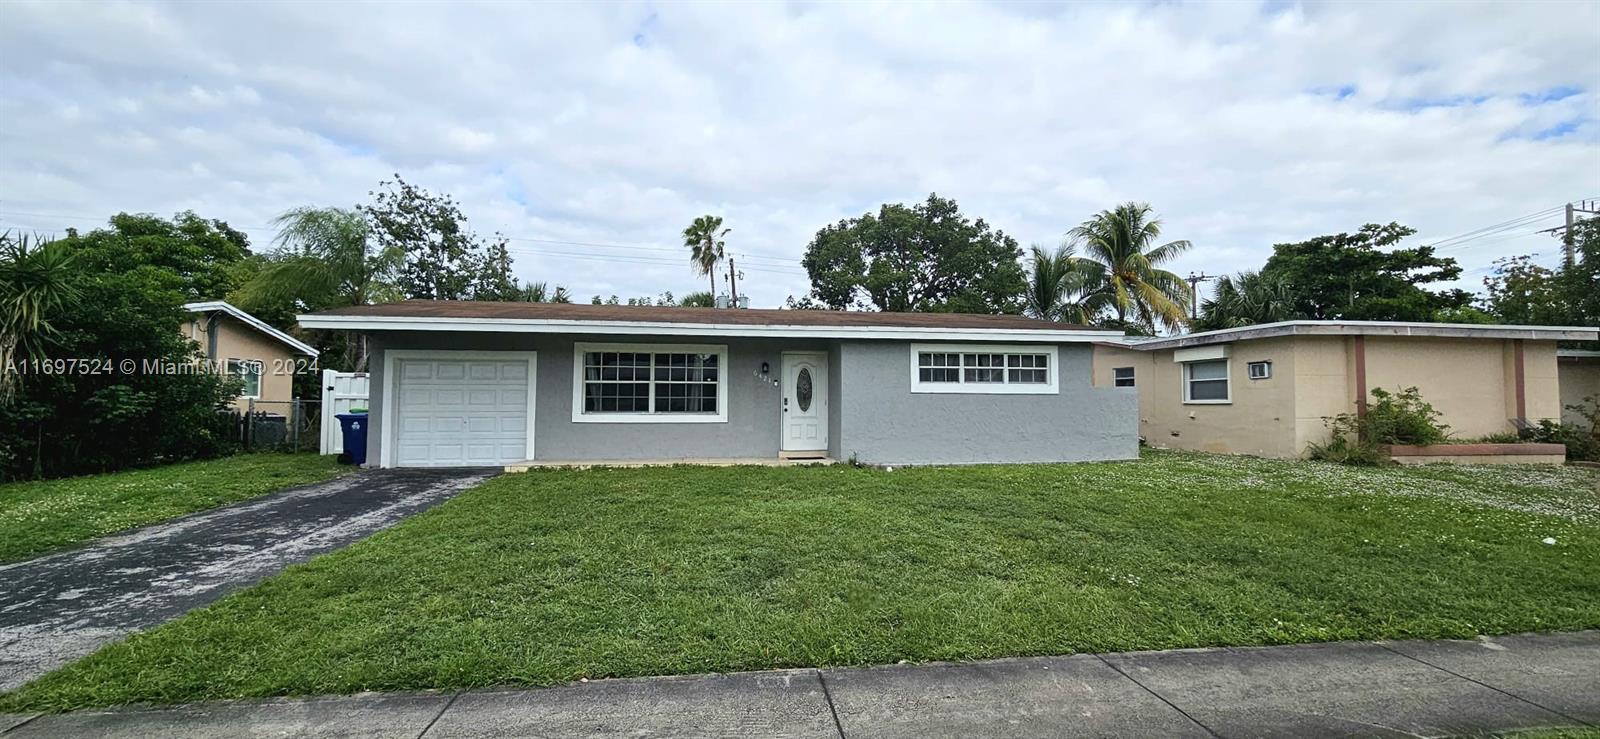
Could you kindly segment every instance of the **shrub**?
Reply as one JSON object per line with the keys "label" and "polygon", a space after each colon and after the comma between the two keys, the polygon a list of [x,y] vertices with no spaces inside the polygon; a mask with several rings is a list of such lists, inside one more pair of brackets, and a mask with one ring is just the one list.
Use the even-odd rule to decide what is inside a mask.
{"label": "shrub", "polygon": [[1539,443],[1558,443],[1566,446],[1566,459],[1574,461],[1589,461],[1600,462],[1600,395],[1586,397],[1582,402],[1565,407],[1577,414],[1580,420],[1573,423],[1564,423],[1547,420],[1541,420],[1538,426],[1526,429],[1520,435],[1522,440]]}
{"label": "shrub", "polygon": [[1373,465],[1382,462],[1384,458],[1378,448],[1382,445],[1425,445],[1442,443],[1449,438],[1449,426],[1438,422],[1442,414],[1421,398],[1419,390],[1414,386],[1394,393],[1376,387],[1370,392],[1375,401],[1369,405],[1364,416],[1357,413],[1344,413],[1323,420],[1330,431],[1330,440],[1325,444],[1312,443],[1308,448],[1310,458],[1344,464]]}

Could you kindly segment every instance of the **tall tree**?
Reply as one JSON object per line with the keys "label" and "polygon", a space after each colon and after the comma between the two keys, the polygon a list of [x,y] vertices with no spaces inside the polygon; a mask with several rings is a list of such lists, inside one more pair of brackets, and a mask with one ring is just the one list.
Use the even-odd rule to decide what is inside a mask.
{"label": "tall tree", "polygon": [[1203,302],[1201,316],[1193,322],[1192,328],[1198,331],[1214,330],[1291,320],[1300,317],[1295,308],[1295,294],[1281,278],[1255,271],[1244,271],[1235,276],[1224,276],[1219,278],[1212,298]]}
{"label": "tall tree", "polygon": [[358,206],[380,251],[394,250],[403,255],[397,283],[407,298],[447,300],[476,299],[505,299],[512,294],[515,282],[510,273],[510,260],[504,237],[497,235],[493,242],[486,242],[471,231],[456,201],[448,195],[436,195],[397,176],[394,181],[381,182],[370,204]]}
{"label": "tall tree", "polygon": [[1094,281],[1097,270],[1077,258],[1073,244],[1067,242],[1051,252],[1038,245],[1031,246],[1031,255],[1026,314],[1044,320],[1090,324],[1099,312],[1102,294],[1086,294],[1085,290]]}
{"label": "tall tree", "polygon": [[1519,256],[1496,260],[1493,271],[1483,280],[1488,294],[1483,301],[1483,308],[1503,323],[1527,324],[1600,326],[1600,218],[1589,218],[1575,223],[1572,235],[1578,259],[1570,266],[1559,264],[1553,269],[1536,264],[1531,256]]}
{"label": "tall tree", "polygon": [[726,246],[724,238],[732,229],[723,227],[723,220],[720,216],[704,215],[695,219],[683,232],[684,245],[691,251],[690,261],[697,273],[708,277],[711,292],[714,296],[716,292],[715,272],[717,267],[726,257]]}
{"label": "tall tree", "polygon": [[956,201],[931,194],[926,201],[912,206],[885,204],[876,212],[823,227],[808,245],[803,261],[812,282],[811,299],[831,309],[868,308],[886,311],[998,313],[1020,313],[1024,308],[1027,282],[1019,261],[1021,250],[1013,238],[989,226],[983,219],[969,220],[960,213]]}
{"label": "tall tree", "polygon": [[558,285],[551,289],[546,282],[534,282],[521,287],[517,298],[517,302],[568,304],[572,302],[570,294],[566,288]]}
{"label": "tall tree", "polygon": [[1084,260],[1092,265],[1091,292],[1100,293],[1119,323],[1127,323],[1131,313],[1136,322],[1152,329],[1159,324],[1171,330],[1183,326],[1190,298],[1187,285],[1180,276],[1159,267],[1192,247],[1189,241],[1178,240],[1156,245],[1161,235],[1161,222],[1152,216],[1152,207],[1145,203],[1128,202],[1097,214],[1069,232],[1069,236],[1082,245]]}
{"label": "tall tree", "polygon": [[1471,294],[1461,290],[1429,291],[1422,286],[1458,279],[1462,271],[1453,258],[1437,256],[1432,247],[1392,248],[1415,230],[1396,223],[1364,225],[1358,232],[1315,237],[1305,242],[1276,244],[1261,274],[1286,283],[1294,293],[1296,312],[1307,319],[1429,321],[1438,311],[1466,306],[1472,300]]}
{"label": "tall tree", "polygon": [[51,321],[52,317],[72,305],[78,293],[71,280],[73,261],[70,251],[47,240],[31,239],[27,234],[0,233],[0,405],[8,405],[12,402],[17,385],[24,374],[13,365],[19,359],[38,359],[44,357],[44,342],[57,333]]}
{"label": "tall tree", "polygon": [[[271,307],[288,304],[295,311],[310,311],[396,300],[404,295],[395,284],[404,256],[396,246],[380,248],[372,238],[366,219],[358,211],[338,208],[301,207],[286,212],[275,218],[277,250],[232,297],[241,307],[261,317],[278,312]],[[355,371],[366,370],[365,342],[354,333],[344,332],[342,367]]]}

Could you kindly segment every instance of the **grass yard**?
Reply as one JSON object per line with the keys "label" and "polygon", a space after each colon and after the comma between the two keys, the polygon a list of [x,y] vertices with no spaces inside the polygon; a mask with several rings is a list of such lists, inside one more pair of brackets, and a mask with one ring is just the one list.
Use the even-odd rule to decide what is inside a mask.
{"label": "grass yard", "polygon": [[1467,637],[1479,634],[1600,627],[1600,501],[1595,472],[1571,468],[1358,468],[1170,452],[1147,452],[1141,462],[880,470],[840,467],[541,470],[497,478],[403,524],[87,658],[0,699],[0,710],[55,710],[132,702],[562,682],[583,678],[1220,645],[1251,645],[1362,638]]}
{"label": "grass yard", "polygon": [[272,492],[287,487],[331,478],[352,468],[335,465],[334,457],[309,454],[256,453],[147,469],[63,479],[0,484],[0,563],[21,560],[90,539]]}

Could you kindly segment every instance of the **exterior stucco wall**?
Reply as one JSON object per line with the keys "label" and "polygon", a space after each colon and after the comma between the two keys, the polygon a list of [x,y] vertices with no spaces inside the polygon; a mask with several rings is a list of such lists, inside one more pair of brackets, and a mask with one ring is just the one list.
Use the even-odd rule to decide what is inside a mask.
{"label": "exterior stucco wall", "polygon": [[[780,378],[782,351],[825,350],[824,343],[741,339],[687,341],[679,337],[637,337],[517,334],[455,334],[412,332],[374,333],[371,348],[371,422],[373,430],[383,429],[384,354],[396,350],[536,351],[537,355],[535,416],[531,427],[535,434],[535,459],[559,461],[702,458],[770,458],[778,456],[780,442],[781,389],[772,383]],[[728,421],[719,423],[573,423],[573,344],[581,342],[629,344],[727,344]],[[369,436],[369,462],[377,464],[380,440],[378,432]],[[769,365],[769,378],[757,377],[763,361]]]}
{"label": "exterior stucco wall", "polygon": [[841,342],[836,349],[843,395],[836,407],[839,411],[839,456],[877,464],[943,464],[1053,462],[1136,458],[1137,454],[1136,395],[1132,390],[1093,387],[1092,352],[1088,345],[1070,344],[1058,347],[1058,391],[1051,395],[911,393],[910,352],[907,342]]}
{"label": "exterior stucco wall", "polygon": [[1568,423],[1587,423],[1587,419],[1581,417],[1567,406],[1580,405],[1590,396],[1600,396],[1600,357],[1586,357],[1582,358],[1562,358],[1558,366],[1559,388],[1559,399],[1562,409],[1562,421]]}
{"label": "exterior stucco wall", "polygon": [[[202,355],[219,363],[231,359],[260,361],[263,369],[259,401],[288,401],[293,399],[293,360],[299,356],[282,343],[231,317],[220,315],[214,329],[216,351],[214,357],[210,352],[212,342],[206,333],[209,317],[202,314],[193,314],[185,327],[188,337],[198,343]],[[260,405],[257,410],[272,413],[287,413],[287,406]],[[243,411],[249,402],[242,398],[235,401],[234,406]]]}
{"label": "exterior stucco wall", "polygon": [[[1296,418],[1294,396],[1296,358],[1293,339],[1275,338],[1229,346],[1229,404],[1188,404],[1183,401],[1182,366],[1174,360],[1174,350],[1141,351],[1097,346],[1096,383],[1111,387],[1114,367],[1134,366],[1139,405],[1140,432],[1148,444],[1155,447],[1276,457],[1296,456]],[[1261,380],[1248,380],[1247,362],[1272,361],[1272,377]]]}
{"label": "exterior stucco wall", "polygon": [[[1389,390],[1417,387],[1423,399],[1443,414],[1440,421],[1450,426],[1451,435],[1458,438],[1474,438],[1514,430],[1510,420],[1516,416],[1514,344],[1511,340],[1486,340],[1408,337],[1366,337],[1367,387]],[[1523,343],[1526,418],[1532,421],[1560,416],[1554,341],[1527,341]]]}

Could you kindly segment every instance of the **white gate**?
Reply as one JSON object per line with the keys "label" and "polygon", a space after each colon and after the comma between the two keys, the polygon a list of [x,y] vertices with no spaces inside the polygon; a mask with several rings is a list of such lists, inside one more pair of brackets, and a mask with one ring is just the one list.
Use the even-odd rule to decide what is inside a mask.
{"label": "white gate", "polygon": [[341,426],[335,415],[348,412],[352,408],[366,408],[369,390],[369,378],[367,373],[350,373],[323,369],[321,423],[321,453],[326,454],[339,454],[343,452]]}

